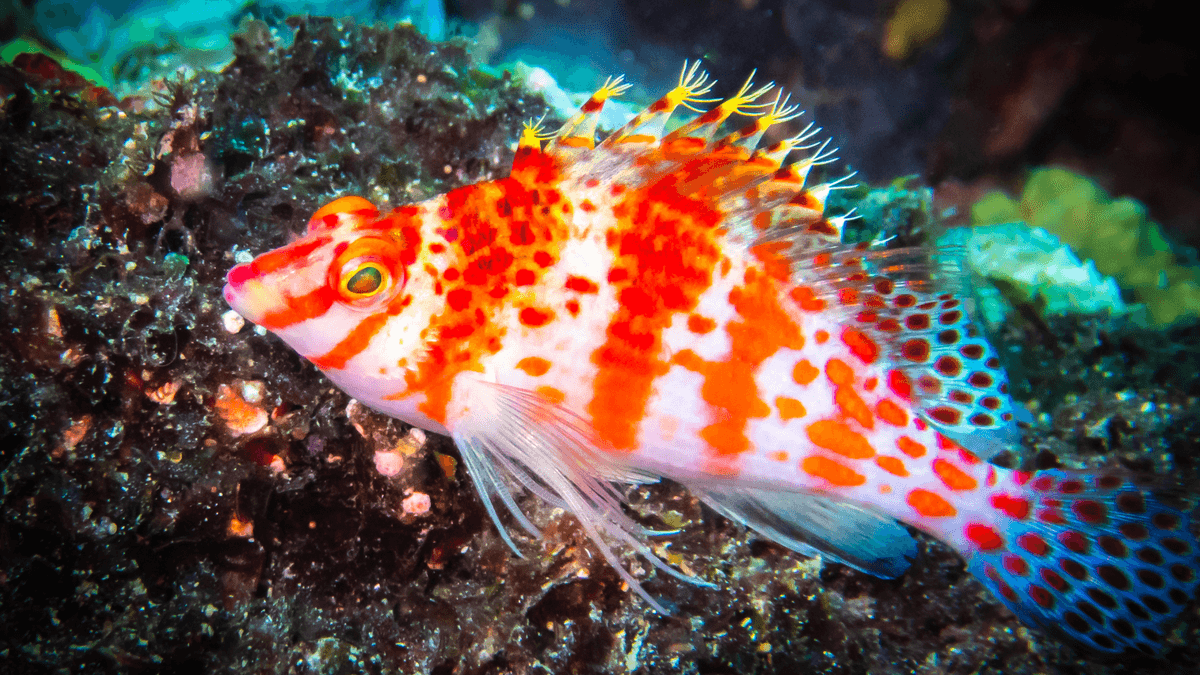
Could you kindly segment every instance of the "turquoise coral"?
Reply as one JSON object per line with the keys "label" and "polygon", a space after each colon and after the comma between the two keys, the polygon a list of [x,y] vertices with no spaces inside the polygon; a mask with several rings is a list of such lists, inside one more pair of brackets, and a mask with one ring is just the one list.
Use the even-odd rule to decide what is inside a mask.
{"label": "turquoise coral", "polygon": [[1147,219],[1145,206],[1130,198],[1113,198],[1088,178],[1060,168],[1036,169],[1030,176],[1019,201],[1002,192],[992,192],[981,199],[972,207],[972,221],[977,226],[1023,221],[1033,228],[1041,228],[1065,242],[1082,259],[1092,261],[1099,274],[1113,277],[1132,300],[1145,306],[1144,322],[1151,326],[1165,326],[1192,320],[1200,315],[1200,268],[1181,264],[1157,224]]}

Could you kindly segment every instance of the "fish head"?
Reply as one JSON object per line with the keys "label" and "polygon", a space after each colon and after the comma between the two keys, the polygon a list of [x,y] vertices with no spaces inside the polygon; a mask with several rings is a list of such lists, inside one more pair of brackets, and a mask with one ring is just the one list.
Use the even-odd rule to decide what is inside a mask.
{"label": "fish head", "polygon": [[[237,265],[228,272],[223,293],[228,304],[244,318],[275,333],[290,346],[324,370],[345,369],[347,359],[337,359],[338,352],[362,333],[363,324],[386,326],[393,319],[404,320],[403,309],[413,296],[405,291],[415,257],[415,228],[407,227],[392,214],[380,220],[378,209],[361,197],[343,197],[315,212],[304,235],[294,242],[262,254],[250,262]],[[361,349],[349,356],[364,356]]]}

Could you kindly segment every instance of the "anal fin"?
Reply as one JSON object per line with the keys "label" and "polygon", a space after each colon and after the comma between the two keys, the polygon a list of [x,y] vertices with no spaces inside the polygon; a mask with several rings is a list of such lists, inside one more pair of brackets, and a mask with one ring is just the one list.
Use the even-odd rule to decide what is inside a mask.
{"label": "anal fin", "polygon": [[916,543],[905,527],[889,516],[882,515],[864,507],[805,492],[788,492],[754,488],[711,485],[689,485],[689,489],[721,514],[790,549],[806,555],[820,554],[864,572],[883,578],[895,578],[906,571],[917,554]]}

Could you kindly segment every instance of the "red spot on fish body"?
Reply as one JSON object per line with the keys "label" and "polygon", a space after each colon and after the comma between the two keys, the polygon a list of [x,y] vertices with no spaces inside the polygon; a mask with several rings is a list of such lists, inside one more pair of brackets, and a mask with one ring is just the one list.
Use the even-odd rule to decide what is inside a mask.
{"label": "red spot on fish body", "polygon": [[524,325],[530,327],[540,327],[550,322],[553,318],[553,312],[547,310],[543,311],[532,307],[528,307],[521,310],[519,314],[520,322]]}
{"label": "red spot on fish body", "polygon": [[967,538],[973,542],[983,551],[992,551],[1003,547],[1004,543],[998,532],[994,529],[988,526],[976,523],[971,523],[965,529],[965,534]]}

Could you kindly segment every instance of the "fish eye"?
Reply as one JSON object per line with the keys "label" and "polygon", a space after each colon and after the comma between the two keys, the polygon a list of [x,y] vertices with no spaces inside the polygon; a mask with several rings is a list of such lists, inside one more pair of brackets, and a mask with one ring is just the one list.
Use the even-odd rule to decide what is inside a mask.
{"label": "fish eye", "polygon": [[343,297],[348,300],[356,300],[370,297],[377,294],[386,288],[390,279],[390,273],[384,266],[377,262],[369,261],[353,266],[348,265],[343,272],[339,288]]}
{"label": "fish eye", "polygon": [[383,288],[386,272],[378,263],[367,263],[362,265],[345,279],[345,289],[348,294],[358,297],[373,295]]}
{"label": "fish eye", "polygon": [[360,238],[345,245],[339,245],[336,256],[328,270],[327,286],[335,291],[341,302],[356,308],[367,310],[390,301],[406,283],[405,267],[399,262],[400,253],[390,241],[382,238],[369,236]]}

